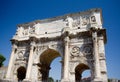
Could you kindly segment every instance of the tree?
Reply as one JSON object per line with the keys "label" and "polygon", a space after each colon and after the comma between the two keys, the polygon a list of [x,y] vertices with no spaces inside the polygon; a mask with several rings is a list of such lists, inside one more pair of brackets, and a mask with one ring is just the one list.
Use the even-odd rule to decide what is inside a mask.
{"label": "tree", "polygon": [[54,82],[54,79],[51,77],[49,77],[48,80],[48,82]]}
{"label": "tree", "polygon": [[110,79],[108,79],[108,82],[110,82]]}
{"label": "tree", "polygon": [[1,53],[0,56],[0,66],[1,68],[4,64],[3,63],[6,59]]}

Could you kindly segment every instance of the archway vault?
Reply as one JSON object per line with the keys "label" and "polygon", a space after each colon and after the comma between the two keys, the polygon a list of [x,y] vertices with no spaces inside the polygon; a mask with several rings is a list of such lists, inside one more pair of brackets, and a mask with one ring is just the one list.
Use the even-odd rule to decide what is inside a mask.
{"label": "archway vault", "polygon": [[90,69],[88,65],[82,63],[78,65],[77,65],[75,69],[75,78],[76,82],[80,82],[81,80],[83,71]]}
{"label": "archway vault", "polygon": [[40,63],[40,66],[39,64],[40,69],[39,70],[42,75],[41,78],[42,81],[45,82],[48,80],[49,74],[49,70],[52,68],[50,66],[52,61],[56,58],[60,56],[61,56],[58,51],[57,51],[53,49],[48,49],[44,51],[40,56],[40,61],[39,59]]}
{"label": "archway vault", "polygon": [[53,60],[58,57],[61,56],[59,52],[55,50],[51,49],[48,49],[44,51],[40,56],[40,63],[43,64],[50,65]]}
{"label": "archway vault", "polygon": [[89,66],[82,63],[78,65],[77,65],[75,69],[75,73],[76,72],[81,74],[84,70],[86,70],[90,69]]}

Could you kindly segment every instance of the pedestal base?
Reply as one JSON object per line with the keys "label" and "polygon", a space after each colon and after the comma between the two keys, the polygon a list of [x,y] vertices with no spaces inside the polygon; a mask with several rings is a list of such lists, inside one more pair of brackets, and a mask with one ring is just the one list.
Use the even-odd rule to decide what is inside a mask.
{"label": "pedestal base", "polygon": [[1,80],[0,78],[0,82],[11,82],[13,81],[5,80]]}
{"label": "pedestal base", "polygon": [[99,77],[95,77],[93,81],[91,82],[103,82]]}
{"label": "pedestal base", "polygon": [[69,79],[62,79],[61,82],[70,82]]}
{"label": "pedestal base", "polygon": [[30,82],[32,81],[28,79],[24,79],[23,82]]}
{"label": "pedestal base", "polygon": [[0,82],[19,82],[17,80],[7,79],[0,79]]}

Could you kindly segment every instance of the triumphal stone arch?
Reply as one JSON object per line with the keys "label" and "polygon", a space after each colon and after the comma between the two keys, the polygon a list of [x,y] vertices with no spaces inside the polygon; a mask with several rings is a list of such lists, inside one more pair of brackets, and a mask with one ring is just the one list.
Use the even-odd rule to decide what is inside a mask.
{"label": "triumphal stone arch", "polygon": [[83,82],[82,79],[82,75],[83,71],[90,69],[91,76],[85,80],[83,81],[86,82],[107,82],[107,76],[106,63],[104,45],[106,42],[106,31],[107,30],[102,27],[102,18],[101,9],[92,9],[83,12],[68,14],[61,16],[56,17],[47,19],[34,21],[29,23],[21,24],[19,24],[16,33],[11,40],[12,44],[12,50],[10,59],[8,69],[6,76],[6,80],[8,80],[12,82],[17,82],[21,81],[26,82],[48,82],[49,72],[51,68],[50,65],[53,60],[58,57],[61,57],[61,82]]}

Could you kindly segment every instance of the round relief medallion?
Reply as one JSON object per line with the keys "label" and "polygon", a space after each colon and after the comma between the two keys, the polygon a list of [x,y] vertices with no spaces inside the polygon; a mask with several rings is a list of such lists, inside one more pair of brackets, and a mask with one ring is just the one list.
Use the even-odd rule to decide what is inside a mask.
{"label": "round relief medallion", "polygon": [[91,54],[92,52],[92,47],[90,45],[86,45],[85,47],[84,45],[83,52],[86,54]]}
{"label": "round relief medallion", "polygon": [[21,52],[19,52],[18,56],[19,58],[23,58],[23,53]]}
{"label": "round relief medallion", "polygon": [[71,51],[71,54],[74,56],[78,56],[80,53],[80,48],[76,46],[74,46]]}

